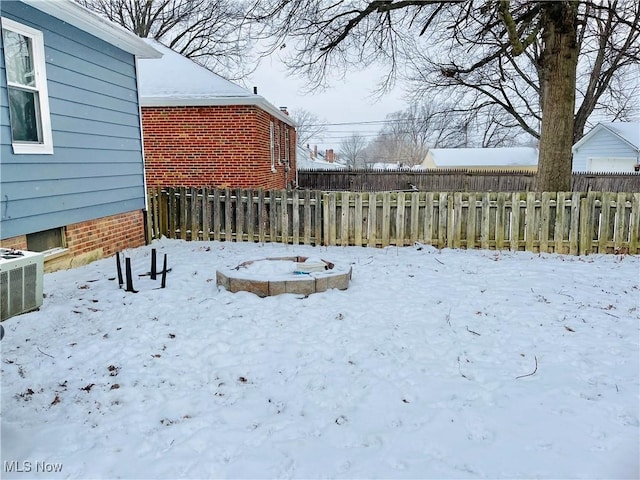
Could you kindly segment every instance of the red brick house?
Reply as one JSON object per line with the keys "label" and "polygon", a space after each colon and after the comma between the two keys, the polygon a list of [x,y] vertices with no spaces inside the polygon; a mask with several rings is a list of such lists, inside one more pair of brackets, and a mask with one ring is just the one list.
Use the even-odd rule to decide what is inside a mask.
{"label": "red brick house", "polygon": [[219,76],[153,40],[146,40],[164,55],[162,59],[138,61],[139,83],[147,186],[225,187],[279,189],[291,186],[295,183],[295,165],[296,139],[295,124],[284,108],[276,108],[264,98]]}

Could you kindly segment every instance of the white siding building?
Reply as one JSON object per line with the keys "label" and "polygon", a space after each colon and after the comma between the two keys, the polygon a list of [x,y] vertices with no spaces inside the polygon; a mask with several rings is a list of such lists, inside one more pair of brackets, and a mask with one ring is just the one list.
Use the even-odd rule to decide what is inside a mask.
{"label": "white siding building", "polygon": [[573,158],[572,171],[577,172],[633,172],[636,165],[640,165],[640,122],[615,122],[611,123],[599,123],[573,146]]}

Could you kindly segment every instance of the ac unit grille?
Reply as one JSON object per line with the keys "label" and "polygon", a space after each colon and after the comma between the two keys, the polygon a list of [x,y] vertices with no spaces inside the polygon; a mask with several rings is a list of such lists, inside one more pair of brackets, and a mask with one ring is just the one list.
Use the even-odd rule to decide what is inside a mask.
{"label": "ac unit grille", "polygon": [[5,320],[3,319],[9,318],[8,297],[8,272],[4,272],[0,272],[0,319]]}
{"label": "ac unit grille", "polygon": [[43,255],[25,251],[21,258],[3,260],[0,264],[0,320],[4,320],[18,314],[27,312],[35,309],[42,305],[43,295]]}

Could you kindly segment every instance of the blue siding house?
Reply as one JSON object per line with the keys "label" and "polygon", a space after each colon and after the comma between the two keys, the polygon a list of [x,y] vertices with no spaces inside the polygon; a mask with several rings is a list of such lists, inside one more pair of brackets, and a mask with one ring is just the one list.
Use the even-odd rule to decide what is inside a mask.
{"label": "blue siding house", "polygon": [[136,69],[136,58],[159,58],[161,54],[138,37],[69,0],[3,0],[0,4],[1,35],[0,40],[0,236],[2,246],[48,252],[49,270],[84,263],[128,247],[144,244],[145,179]]}
{"label": "blue siding house", "polygon": [[609,123],[599,123],[592,129],[573,146],[573,172],[634,172],[636,168],[640,168],[640,122],[613,122]]}

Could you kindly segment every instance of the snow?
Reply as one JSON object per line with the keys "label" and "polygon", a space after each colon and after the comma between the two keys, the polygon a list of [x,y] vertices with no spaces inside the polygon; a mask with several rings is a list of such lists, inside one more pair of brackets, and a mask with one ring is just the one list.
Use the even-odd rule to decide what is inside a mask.
{"label": "snow", "polygon": [[[168,256],[167,289],[146,277],[135,277],[136,294],[118,289],[114,257],[45,276],[46,297],[41,310],[6,320],[2,351],[2,478],[639,478],[639,331],[640,257],[598,254],[583,257],[516,252],[438,250],[422,245],[400,248],[321,247],[221,242],[187,242],[162,239],[149,246],[127,251],[137,274],[149,270],[151,247]],[[349,290],[331,290],[306,297],[290,294],[261,298],[247,292],[231,293],[215,285],[215,271],[250,260],[297,255],[324,259],[354,268]],[[63,471],[38,474],[35,470],[58,465]]]}
{"label": "snow", "polygon": [[289,125],[294,125],[293,120],[263,97],[252,92],[218,75],[176,52],[153,39],[143,39],[146,43],[161,53],[163,58],[155,59],[139,59],[137,63],[138,73],[138,84],[141,106],[145,107],[162,106],[214,106],[237,105],[255,105]]}
{"label": "snow", "polygon": [[142,98],[149,97],[178,97],[182,98],[197,97],[229,97],[238,98],[254,96],[250,91],[216,74],[174,51],[154,39],[143,39],[146,43],[162,53],[162,59],[144,59],[138,61],[140,94]]}

